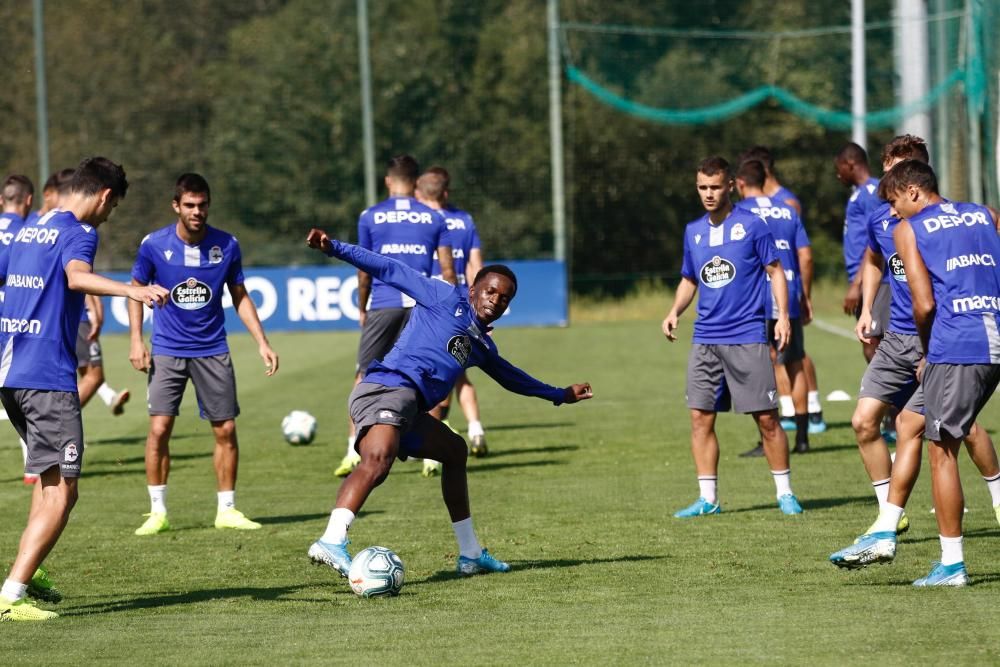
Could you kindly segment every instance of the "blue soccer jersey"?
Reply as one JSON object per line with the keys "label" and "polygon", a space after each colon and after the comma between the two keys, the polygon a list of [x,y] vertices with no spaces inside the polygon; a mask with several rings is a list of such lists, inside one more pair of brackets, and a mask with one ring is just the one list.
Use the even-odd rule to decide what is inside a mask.
{"label": "blue soccer jersey", "polygon": [[147,235],[141,243],[131,275],[138,282],[144,284],[158,284],[171,292],[164,307],[156,310],[153,317],[152,353],[187,358],[212,356],[228,352],[222,301],[224,287],[244,284],[240,246],[234,236],[209,226],[203,240],[196,246],[187,245],[177,234],[175,223]]}
{"label": "blue soccer jersey", "polygon": [[879,181],[874,178],[869,178],[866,182],[855,188],[848,201],[845,211],[845,217],[843,231],[843,253],[849,282],[854,280],[868,244],[868,222],[875,209],[882,203],[877,194]]}
{"label": "blue soccer jersey", "polygon": [[[465,285],[467,281],[465,275],[469,257],[472,250],[482,248],[475,224],[471,215],[460,209],[449,207],[444,210],[445,222],[452,245],[453,262],[458,285]],[[441,278],[442,274],[439,260],[435,251],[433,262],[432,277]]]}
{"label": "blue soccer jersey", "polygon": [[729,217],[717,225],[711,223],[708,214],[688,224],[685,231],[683,263],[680,273],[700,286],[693,339],[694,343],[715,344],[766,343],[764,291],[769,288],[764,267],[778,260],[774,237],[761,217],[736,207]]}
{"label": "blue soccer jersey", "polygon": [[1000,257],[1000,238],[988,209],[976,204],[944,201],[925,208],[910,219],[918,250],[930,274],[936,306],[927,358],[928,362],[954,364],[1000,364],[1000,273],[997,262]]}
{"label": "blue soccer jersey", "polygon": [[[436,249],[443,246],[452,247],[443,214],[426,206],[411,197],[394,196],[367,209],[360,216],[358,222],[358,246],[402,262],[425,276],[431,276],[433,268],[433,255]],[[414,305],[412,298],[373,276],[372,287],[368,308],[372,310],[387,308],[410,307]]]}
{"label": "blue soccer jersey", "polygon": [[917,331],[913,317],[912,300],[904,266],[896,250],[893,233],[900,220],[892,215],[889,203],[882,203],[873,213],[868,223],[869,245],[874,252],[882,256],[885,260],[884,273],[888,274],[891,293],[890,318],[887,329],[900,334],[916,335]]}
{"label": "blue soccer jersey", "polygon": [[77,392],[75,348],[85,294],[68,289],[65,268],[74,259],[93,265],[99,237],[94,227],[81,223],[71,212],[56,209],[20,229],[12,240],[10,252],[0,258],[0,272],[5,282],[5,299],[0,325],[0,387]]}
{"label": "blue soccer jersey", "polygon": [[493,340],[488,334],[490,328],[480,322],[469,302],[467,289],[429,278],[403,263],[353,245],[331,240],[330,256],[345,260],[408,295],[417,303],[404,330],[385,359],[370,365],[363,381],[389,386],[399,386],[413,388],[420,394],[422,410],[426,410],[438,404],[451,390],[457,377],[468,367],[478,366],[507,390],[523,395],[547,399],[558,405],[565,401],[565,390],[540,382],[501,357]]}
{"label": "blue soccer jersey", "polygon": [[[810,242],[800,217],[793,208],[776,199],[767,197],[749,197],[738,202],[737,206],[763,218],[775,239],[776,250],[784,271],[788,288],[788,313],[790,318],[795,319],[801,316],[800,302],[802,294],[802,282],[797,249],[810,246]],[[770,287],[765,292],[765,311],[770,319],[776,319],[778,315],[777,305],[774,301]]]}
{"label": "blue soccer jersey", "polygon": [[[4,213],[0,215],[0,265],[5,265],[9,259],[10,249],[17,232],[22,228],[25,222],[20,216],[14,213]],[[0,284],[0,314],[3,309],[4,292]]]}
{"label": "blue soccer jersey", "polygon": [[768,197],[784,205],[792,205],[788,202],[794,202],[794,204],[801,208],[801,204],[799,198],[791,191],[782,185],[780,185],[776,191]]}

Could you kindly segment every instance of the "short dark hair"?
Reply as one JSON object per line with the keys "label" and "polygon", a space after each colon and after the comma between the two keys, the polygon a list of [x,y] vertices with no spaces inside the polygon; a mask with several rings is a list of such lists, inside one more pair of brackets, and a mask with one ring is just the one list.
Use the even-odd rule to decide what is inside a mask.
{"label": "short dark hair", "polygon": [[742,163],[737,171],[736,178],[744,181],[746,185],[751,187],[762,188],[766,180],[766,170],[764,164],[759,160],[749,160]]}
{"label": "short dark hair", "polygon": [[713,176],[722,172],[727,181],[731,179],[730,165],[725,159],[720,156],[714,156],[702,160],[697,169],[697,173],[701,173],[707,176]]}
{"label": "short dark hair", "polygon": [[84,159],[75,170],[69,182],[69,192],[81,194],[89,196],[98,194],[101,190],[110,189],[113,196],[119,199],[125,198],[128,187],[125,171],[121,165],[103,157],[94,157]]}
{"label": "short dark hair", "polygon": [[477,284],[489,274],[497,274],[507,277],[513,283],[515,295],[516,294],[518,285],[516,276],[512,270],[505,265],[499,264],[486,265],[478,271],[473,281],[473,285]]}
{"label": "short dark hair", "polygon": [[752,160],[757,160],[763,163],[768,172],[774,172],[774,158],[772,152],[767,146],[757,145],[749,148],[739,155],[739,162],[741,163]]}
{"label": "short dark hair", "polygon": [[450,175],[446,168],[436,165],[427,169],[423,174],[433,174],[443,179],[444,183],[444,189],[449,189],[450,185]]}
{"label": "short dark hair", "polygon": [[57,191],[60,194],[68,194],[70,183],[75,172],[74,168],[64,168],[50,175],[43,187],[43,192],[53,190]]}
{"label": "short dark hair", "polygon": [[427,171],[418,178],[416,184],[417,191],[425,198],[442,204],[444,200],[444,194],[447,189],[447,182],[446,178],[437,173]]}
{"label": "short dark hair", "polygon": [[387,164],[386,175],[395,179],[408,183],[415,183],[420,173],[419,164],[415,158],[407,154],[403,154],[392,157]]}
{"label": "short dark hair", "polygon": [[881,157],[883,165],[887,162],[898,158],[919,160],[929,164],[929,154],[925,140],[915,135],[909,134],[898,136],[892,139],[883,149]]}
{"label": "short dark hair", "polygon": [[35,193],[33,184],[29,178],[23,175],[14,174],[8,176],[4,181],[0,192],[0,196],[6,202],[18,205],[24,204],[27,198]]}
{"label": "short dark hair", "polygon": [[868,156],[865,150],[858,144],[854,142],[849,142],[837,153],[836,160],[839,162],[852,162],[856,164],[861,164],[868,165]]}
{"label": "short dark hair", "polygon": [[907,159],[898,163],[884,175],[879,184],[878,195],[884,200],[889,200],[891,196],[895,195],[911,185],[915,185],[925,192],[938,194],[938,184],[936,176],[932,168],[925,162],[914,159]]}
{"label": "short dark hair", "polygon": [[173,201],[179,202],[184,193],[203,194],[210,200],[211,196],[210,189],[206,179],[199,174],[189,172],[179,176],[175,185],[175,191]]}

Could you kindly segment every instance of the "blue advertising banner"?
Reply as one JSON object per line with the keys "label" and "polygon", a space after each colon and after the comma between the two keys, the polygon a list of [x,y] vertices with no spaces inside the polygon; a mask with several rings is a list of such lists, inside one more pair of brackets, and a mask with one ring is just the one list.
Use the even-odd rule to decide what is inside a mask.
{"label": "blue advertising banner", "polygon": [[[244,268],[245,284],[256,305],[266,331],[350,330],[358,328],[357,281],[355,268],[341,264],[328,267],[318,266],[291,268]],[[568,316],[565,264],[544,259],[506,262],[518,277],[518,292],[508,312],[496,325],[502,326],[565,326]],[[107,333],[128,332],[128,317],[125,297],[105,298],[105,320],[102,332]],[[233,308],[227,291],[223,298],[226,314],[226,325],[229,334],[246,331]],[[130,281],[130,276],[125,273],[104,274],[115,280]],[[151,315],[147,307],[146,318]]]}

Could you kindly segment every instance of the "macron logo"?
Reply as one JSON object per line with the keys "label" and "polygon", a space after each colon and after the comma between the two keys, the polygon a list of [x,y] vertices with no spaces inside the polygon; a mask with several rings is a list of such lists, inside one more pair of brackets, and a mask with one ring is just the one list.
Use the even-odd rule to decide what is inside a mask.
{"label": "macron logo", "polygon": [[164,253],[166,258],[169,262],[173,255],[173,251],[171,250],[165,250]]}
{"label": "macron logo", "polygon": [[889,220],[883,220],[882,222],[883,230],[886,231],[889,225]]}

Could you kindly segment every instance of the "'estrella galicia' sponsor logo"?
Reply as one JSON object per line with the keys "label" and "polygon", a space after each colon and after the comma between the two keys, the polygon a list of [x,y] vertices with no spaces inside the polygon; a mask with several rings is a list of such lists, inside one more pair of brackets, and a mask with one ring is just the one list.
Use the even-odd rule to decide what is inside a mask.
{"label": "'estrella galicia' sponsor logo", "polygon": [[736,223],[731,230],[731,240],[736,241],[742,240],[746,235],[745,229],[741,223]]}
{"label": "'estrella galicia' sponsor logo", "polygon": [[374,213],[373,218],[374,224],[393,223],[402,223],[407,222],[415,224],[433,224],[434,220],[430,212],[426,212],[399,210],[393,211],[378,211]]}
{"label": "'estrella galicia' sponsor logo", "polygon": [[379,252],[384,255],[404,254],[413,255],[427,255],[428,251],[426,245],[415,243],[408,244],[400,243],[386,243],[381,246]]}
{"label": "'estrella galicia' sponsor logo", "polygon": [[211,264],[220,264],[223,260],[223,253],[221,248],[217,245],[212,247],[209,252],[209,260]]}
{"label": "'estrella galicia' sponsor logo", "polygon": [[0,333],[26,333],[32,335],[40,335],[42,328],[42,321],[35,319],[29,320],[0,317]]}
{"label": "'estrella galicia' sponsor logo", "polygon": [[700,275],[702,283],[707,287],[716,289],[726,286],[734,280],[736,275],[736,268],[731,262],[719,256],[715,256],[701,268]]}
{"label": "'estrella galicia' sponsor logo", "polygon": [[886,260],[893,279],[900,282],[907,282],[906,272],[902,260],[897,253],[894,253]]}
{"label": "'estrella galicia' sponsor logo", "polygon": [[972,296],[953,299],[952,304],[952,309],[954,313],[976,312],[989,311],[1000,312],[1000,297],[993,295],[976,295]]}
{"label": "'estrella galicia' sponsor logo", "polygon": [[170,293],[171,299],[176,306],[185,310],[196,310],[204,307],[212,300],[212,290],[208,285],[192,277],[174,286]]}
{"label": "'estrella galicia' sponsor logo", "polygon": [[976,266],[989,266],[996,267],[997,265],[994,258],[991,254],[986,253],[982,254],[970,254],[953,257],[946,260],[946,271],[949,272],[959,268],[966,268]]}
{"label": "'estrella galicia' sponsor logo", "polygon": [[77,447],[74,443],[69,443],[66,447],[64,451],[64,460],[69,463],[73,463],[78,459],[79,455]]}
{"label": "'estrella galicia' sponsor logo", "polygon": [[44,279],[40,276],[17,274],[8,274],[5,286],[10,287],[15,287],[31,289],[44,289],[45,284]]}
{"label": "'estrella galicia' sponsor logo", "polygon": [[456,335],[449,340],[447,345],[448,351],[456,360],[460,366],[465,367],[468,361],[471,350],[471,344],[468,336],[462,335]]}

